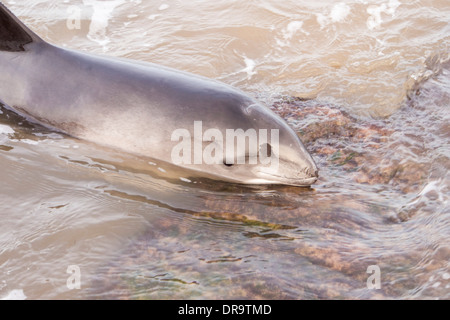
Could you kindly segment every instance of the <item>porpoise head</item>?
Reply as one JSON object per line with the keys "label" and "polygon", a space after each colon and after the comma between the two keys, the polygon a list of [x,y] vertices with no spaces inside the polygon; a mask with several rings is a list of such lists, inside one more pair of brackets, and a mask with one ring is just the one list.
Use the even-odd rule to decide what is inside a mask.
{"label": "porpoise head", "polygon": [[246,184],[263,184],[305,186],[311,186],[318,178],[318,170],[314,161],[293,129],[281,118],[265,106],[246,96],[245,98],[235,99],[228,98],[226,106],[217,101],[215,106],[210,108],[216,114],[199,115],[188,130],[177,130],[172,134],[171,141],[175,144],[172,150],[172,162],[176,164],[222,180]]}

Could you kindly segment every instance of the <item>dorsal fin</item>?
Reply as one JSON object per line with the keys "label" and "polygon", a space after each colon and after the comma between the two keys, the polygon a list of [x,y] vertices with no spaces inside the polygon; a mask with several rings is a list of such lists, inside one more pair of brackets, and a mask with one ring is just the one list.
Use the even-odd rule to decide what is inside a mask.
{"label": "dorsal fin", "polygon": [[0,51],[11,51],[9,52],[25,51],[24,45],[34,42],[43,41],[27,27],[10,11],[6,7],[3,3],[0,2]]}

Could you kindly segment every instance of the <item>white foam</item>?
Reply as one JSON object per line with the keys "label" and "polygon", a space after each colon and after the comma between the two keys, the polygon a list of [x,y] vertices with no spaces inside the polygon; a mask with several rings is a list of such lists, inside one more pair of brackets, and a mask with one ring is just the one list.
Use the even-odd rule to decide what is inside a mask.
{"label": "white foam", "polygon": [[351,8],[345,3],[344,2],[340,2],[340,3],[335,4],[328,15],[325,15],[321,13],[316,14],[316,19],[320,26],[323,28],[333,23],[341,23],[345,21],[351,12]]}
{"label": "white foam", "polygon": [[6,135],[7,134],[14,134],[15,132],[10,126],[4,125],[0,125],[0,134]]}
{"label": "white foam", "polygon": [[288,24],[288,25],[283,31],[283,36],[285,40],[291,40],[295,33],[302,30],[303,25],[303,21],[293,21]]}
{"label": "white foam", "polygon": [[391,14],[393,16],[395,15],[397,8],[402,4],[397,0],[390,0],[388,4],[388,9],[386,13]]}
{"label": "white foam", "polygon": [[256,65],[255,61],[244,56],[244,61],[246,65],[246,67],[240,71],[247,73],[247,78],[249,81],[252,77],[252,76],[256,74],[256,71],[254,70]]}
{"label": "white foam", "polygon": [[167,173],[165,172],[167,171],[162,168],[158,167],[158,170],[164,173]]}
{"label": "white foam", "polygon": [[180,180],[184,182],[191,183],[192,181],[188,179],[181,177],[180,176]]}
{"label": "white foam", "polygon": [[102,1],[90,0],[83,0],[83,4],[88,6],[92,6],[94,10],[91,20],[87,37],[92,41],[96,42],[105,48],[103,49],[106,50],[106,45],[111,41],[106,35],[106,30],[109,24],[109,21],[115,8],[126,2],[123,0]]}
{"label": "white foam", "polygon": [[27,144],[32,145],[36,145],[40,142],[34,140],[28,139],[21,139],[20,141]]}
{"label": "white foam", "polygon": [[26,300],[27,298],[22,289],[17,289],[19,290],[13,290],[6,296],[0,299],[3,300]]}
{"label": "white foam", "polygon": [[283,40],[278,39],[276,40],[278,45],[278,46],[283,47],[289,46],[291,40],[294,36],[296,33],[301,32],[306,35],[309,35],[310,33],[304,30],[303,27],[303,21],[301,21],[295,20],[297,21],[292,21],[282,30],[282,34]]}
{"label": "white foam", "polygon": [[385,4],[384,4],[380,6],[369,6],[367,9],[367,13],[370,15],[366,23],[367,27],[369,30],[373,30],[381,26],[382,21],[381,16],[381,12],[385,10],[386,8]]}
{"label": "white foam", "polygon": [[435,288],[439,287],[441,284],[441,282],[437,282],[433,284],[432,287]]}
{"label": "white foam", "polygon": [[328,23],[327,22],[327,16],[324,15],[320,13],[316,14],[316,19],[322,30]]}
{"label": "white foam", "polygon": [[64,139],[64,136],[60,135],[62,134],[54,133],[34,133],[35,136],[40,137],[41,137],[53,140],[59,140]]}
{"label": "white foam", "polygon": [[153,14],[147,17],[147,18],[151,20],[155,20],[156,18],[160,16],[160,14]]}
{"label": "white foam", "polygon": [[435,180],[428,182],[426,186],[423,188],[419,194],[419,197],[427,197],[428,192],[429,193],[437,193],[438,195],[438,200],[442,202],[446,201],[445,200],[444,197],[445,193],[442,191],[445,187],[445,181],[442,179],[438,179],[440,180]]}
{"label": "white foam", "polygon": [[341,22],[345,21],[345,20],[350,13],[351,11],[350,7],[347,4],[343,3],[339,3],[335,5],[334,6],[330,13],[330,18],[332,22]]}
{"label": "white foam", "polygon": [[383,21],[381,14],[383,13],[388,14],[394,17],[397,9],[401,4],[398,0],[389,0],[389,2],[388,3],[384,3],[378,6],[374,5],[369,6],[367,9],[367,13],[370,15],[366,23],[368,29],[372,30],[376,29],[380,27]]}
{"label": "white foam", "polygon": [[169,5],[164,3],[165,4],[161,4],[158,9],[160,11],[162,11],[168,9],[170,6]]}

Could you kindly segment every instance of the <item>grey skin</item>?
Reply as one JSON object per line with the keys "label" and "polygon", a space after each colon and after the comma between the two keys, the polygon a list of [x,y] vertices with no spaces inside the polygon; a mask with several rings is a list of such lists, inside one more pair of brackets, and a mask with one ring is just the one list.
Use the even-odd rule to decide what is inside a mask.
{"label": "grey skin", "polygon": [[[267,108],[237,89],[213,80],[150,63],[98,56],[58,47],[45,42],[18,20],[4,5],[0,3],[0,100],[8,107],[32,120],[75,137],[135,154],[172,163],[171,151],[180,141],[170,141],[174,130],[184,128],[193,133],[194,121],[202,121],[203,129],[216,128],[225,133],[225,129],[279,129],[278,168],[274,170],[263,164],[230,164],[225,161],[215,164],[180,164],[195,176],[204,176],[216,179],[246,184],[276,184],[302,186],[309,186],[317,180],[318,172],[316,165],[296,134],[282,119]],[[246,157],[248,150],[237,150],[233,158]]]}

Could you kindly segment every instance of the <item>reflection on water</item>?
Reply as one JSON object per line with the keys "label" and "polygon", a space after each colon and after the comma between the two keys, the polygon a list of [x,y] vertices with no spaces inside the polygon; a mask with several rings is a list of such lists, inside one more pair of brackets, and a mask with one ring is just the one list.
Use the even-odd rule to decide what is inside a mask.
{"label": "reflection on water", "polygon": [[[282,299],[321,298],[450,298],[450,219],[449,136],[450,68],[448,64],[448,8],[441,0],[419,5],[395,1],[381,1],[311,4],[305,1],[265,2],[259,5],[233,1],[202,2],[108,1],[111,6],[101,12],[101,1],[70,1],[66,3],[29,0],[10,6],[48,40],[96,52],[149,60],[220,79],[258,95],[295,128],[320,167],[321,178],[312,188],[273,186],[244,186],[196,178],[167,164],[110,150],[56,133],[29,122],[4,108],[0,109],[0,211],[2,215],[0,238],[0,297],[45,298],[119,298],[127,299],[220,298]],[[65,27],[68,5],[80,6],[83,19],[80,30],[68,31]],[[81,268],[81,290],[67,289],[67,267],[75,264]],[[381,290],[367,289],[368,266],[380,267]],[[97,29],[88,28],[95,11]],[[368,110],[384,117],[370,117],[360,110]]]}

